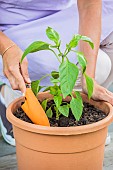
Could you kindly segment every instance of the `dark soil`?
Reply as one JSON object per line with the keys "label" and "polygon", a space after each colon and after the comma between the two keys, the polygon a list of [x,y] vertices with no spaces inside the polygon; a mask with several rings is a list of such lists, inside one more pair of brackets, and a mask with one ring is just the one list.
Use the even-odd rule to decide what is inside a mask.
{"label": "dark soil", "polygon": [[[49,118],[50,125],[53,127],[61,127],[78,126],[85,125],[94,123],[99,121],[103,119],[108,115],[106,114],[100,110],[96,108],[92,105],[91,105],[88,103],[84,103],[83,113],[82,116],[79,121],[76,121],[73,115],[72,114],[71,109],[69,115],[69,117],[68,118],[63,116],[62,114],[59,119],[60,120],[56,120],[55,115],[54,109],[52,109],[53,113],[53,118]],[[23,108],[19,108],[14,114],[16,117],[22,120],[27,122],[32,123],[32,122],[24,112],[22,109]],[[50,106],[53,101],[51,101],[48,103],[48,107]]]}

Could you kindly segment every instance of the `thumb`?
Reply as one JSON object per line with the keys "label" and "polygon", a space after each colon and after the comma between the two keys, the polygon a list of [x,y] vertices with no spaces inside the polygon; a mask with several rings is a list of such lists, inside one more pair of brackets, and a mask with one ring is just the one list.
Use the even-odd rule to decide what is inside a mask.
{"label": "thumb", "polygon": [[30,77],[29,79],[28,68],[28,64],[27,59],[24,59],[24,60],[21,65],[20,70],[25,82],[26,83],[30,84],[31,82]]}

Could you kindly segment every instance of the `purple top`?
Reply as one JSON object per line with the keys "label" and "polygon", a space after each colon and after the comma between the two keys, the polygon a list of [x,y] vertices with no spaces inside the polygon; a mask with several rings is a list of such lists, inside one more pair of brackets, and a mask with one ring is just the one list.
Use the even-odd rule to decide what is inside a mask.
{"label": "purple top", "polygon": [[[0,29],[10,38],[23,50],[30,44],[34,41],[41,40],[49,42],[45,34],[45,29],[49,26],[55,29],[61,36],[61,40],[63,40],[62,49],[63,51],[65,48],[65,44],[69,42],[73,35],[78,32],[78,25],[79,21],[77,5],[75,0],[18,0],[20,1],[14,0],[0,0]],[[51,72],[51,70],[57,70],[59,64],[57,60],[51,52],[47,51],[41,51],[41,52],[30,54],[27,56],[29,63],[29,74],[32,81],[38,79],[44,75]],[[103,4],[102,25],[102,31],[101,40],[103,40],[113,29],[112,21],[113,17],[113,0],[103,0]],[[2,72],[2,60],[0,57],[0,80],[8,84],[8,80],[4,76]],[[70,59],[76,63],[76,58],[74,53],[70,53]],[[48,85],[49,79],[47,78],[43,80],[42,85]]]}
{"label": "purple top", "polygon": [[61,10],[65,9],[69,7],[74,3],[75,3],[75,0],[17,0],[0,0],[0,30],[4,31],[5,30],[14,26],[25,23],[39,19],[52,14],[60,10]]}

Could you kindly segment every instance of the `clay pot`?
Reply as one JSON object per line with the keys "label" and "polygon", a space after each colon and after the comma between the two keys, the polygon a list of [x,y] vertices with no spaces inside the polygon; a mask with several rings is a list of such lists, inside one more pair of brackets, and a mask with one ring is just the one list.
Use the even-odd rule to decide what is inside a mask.
{"label": "clay pot", "polygon": [[[107,134],[108,129],[108,125],[113,121],[113,109],[111,105],[105,102],[97,102],[92,100],[88,100],[86,95],[82,95],[84,101],[89,102],[109,115],[104,119],[98,122],[88,125],[81,126],[75,127],[46,127],[25,122],[15,117],[13,114],[17,108],[19,108],[24,98],[19,98],[10,104],[7,110],[7,118],[13,125],[14,134],[16,142],[16,149],[18,166],[18,170],[92,170],[102,170],[103,165],[104,151],[105,142]],[[48,93],[42,93],[37,96],[42,100],[48,97]]]}

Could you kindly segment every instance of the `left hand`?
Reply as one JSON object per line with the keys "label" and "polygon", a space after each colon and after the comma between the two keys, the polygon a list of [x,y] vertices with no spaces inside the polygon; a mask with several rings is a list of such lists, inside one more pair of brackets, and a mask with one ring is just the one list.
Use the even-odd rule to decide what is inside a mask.
{"label": "left hand", "polygon": [[[92,99],[97,100],[102,100],[108,102],[112,105],[113,105],[113,93],[108,90],[100,85],[94,80],[93,79],[94,83],[94,89],[92,97]],[[87,93],[86,86],[86,84],[84,80],[83,81],[82,87],[83,91],[83,92]]]}

